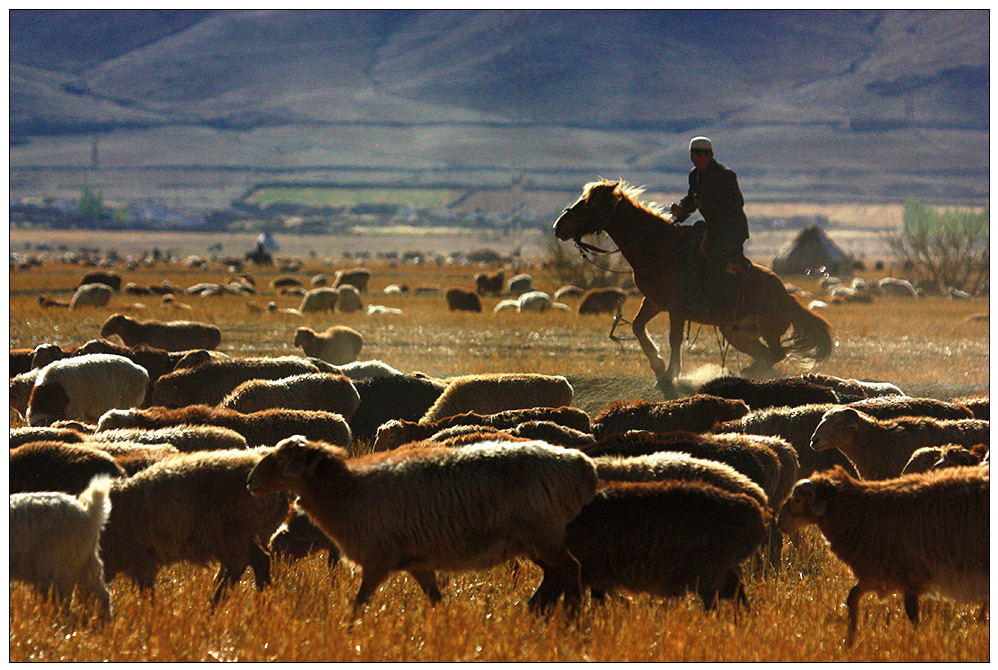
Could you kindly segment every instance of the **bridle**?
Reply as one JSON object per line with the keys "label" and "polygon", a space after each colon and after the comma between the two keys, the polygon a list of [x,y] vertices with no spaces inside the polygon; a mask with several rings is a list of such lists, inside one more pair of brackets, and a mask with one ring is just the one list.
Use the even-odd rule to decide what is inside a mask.
{"label": "bridle", "polygon": [[[581,236],[589,234],[598,234],[603,232],[603,227],[599,226],[591,231],[581,232],[573,236],[573,240],[580,253],[584,259],[595,264],[593,260],[589,257],[589,254],[607,254],[620,253],[620,249],[608,250],[582,241]],[[612,205],[604,205],[593,214],[592,219],[603,222],[608,221],[614,214],[621,200],[616,198]],[[580,201],[564,209],[562,216],[568,214],[584,203]],[[611,269],[599,267],[606,270]]]}

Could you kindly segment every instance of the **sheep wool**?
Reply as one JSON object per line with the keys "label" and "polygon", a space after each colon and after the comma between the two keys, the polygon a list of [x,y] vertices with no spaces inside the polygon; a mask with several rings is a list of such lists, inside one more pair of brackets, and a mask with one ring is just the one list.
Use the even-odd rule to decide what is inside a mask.
{"label": "sheep wool", "polygon": [[512,409],[539,407],[559,407],[571,405],[574,391],[566,377],[524,373],[520,374],[505,374],[473,375],[454,378],[420,421],[426,423],[457,414],[468,412],[490,414]]}
{"label": "sheep wool", "polygon": [[[460,571],[486,568],[523,553],[563,584],[571,586],[566,597],[578,604],[580,594],[578,564],[564,546],[565,526],[596,493],[597,479],[593,462],[579,452],[534,442],[488,442],[457,449],[432,446],[370,455],[347,460],[346,451],[296,436],[281,442],[250,474],[247,487],[257,495],[284,488],[299,496],[299,504],[325,533],[335,540],[345,556],[362,567],[363,579],[354,607],[363,606],[390,572],[404,569],[410,573],[433,602],[441,598],[434,574],[437,570]],[[532,598],[534,607],[546,604]]]}
{"label": "sheep wool", "polygon": [[137,407],[142,404],[148,387],[149,375],[144,368],[124,357],[110,354],[89,354],[56,361],[43,368],[36,379],[29,398],[26,418],[31,426],[46,425],[61,419],[77,419],[88,422],[93,422],[110,409]]}
{"label": "sheep wool", "polygon": [[75,588],[82,598],[97,604],[102,615],[109,617],[111,613],[110,594],[103,577],[103,567],[99,553],[99,538],[111,511],[109,492],[111,478],[97,475],[78,497],[56,492],[10,494],[9,537],[9,579],[32,584],[43,592],[53,589],[57,598],[67,604]]}

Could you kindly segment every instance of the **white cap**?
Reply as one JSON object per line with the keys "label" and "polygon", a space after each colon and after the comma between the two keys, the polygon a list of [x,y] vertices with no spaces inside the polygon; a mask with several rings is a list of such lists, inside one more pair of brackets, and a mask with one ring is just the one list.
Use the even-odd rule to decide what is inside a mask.
{"label": "white cap", "polygon": [[699,136],[693,138],[690,142],[689,149],[690,151],[697,150],[701,150],[712,151],[712,144],[710,139],[704,136]]}

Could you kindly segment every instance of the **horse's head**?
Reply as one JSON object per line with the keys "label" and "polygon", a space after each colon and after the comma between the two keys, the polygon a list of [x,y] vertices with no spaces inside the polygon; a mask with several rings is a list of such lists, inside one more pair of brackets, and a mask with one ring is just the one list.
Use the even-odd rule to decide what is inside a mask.
{"label": "horse's head", "polygon": [[582,196],[572,205],[565,209],[554,225],[554,235],[561,240],[573,239],[577,241],[584,235],[600,232],[621,198],[617,190],[619,182],[603,181],[589,183],[585,186]]}

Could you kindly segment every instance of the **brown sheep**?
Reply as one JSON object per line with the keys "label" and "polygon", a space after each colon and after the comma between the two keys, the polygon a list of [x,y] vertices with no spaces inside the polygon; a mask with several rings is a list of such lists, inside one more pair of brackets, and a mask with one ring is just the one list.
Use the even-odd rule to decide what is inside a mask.
{"label": "brown sheep", "polygon": [[172,352],[157,348],[144,345],[133,347],[122,346],[105,339],[93,339],[78,348],[74,355],[83,355],[93,353],[105,353],[123,356],[146,369],[149,375],[149,382],[145,399],[141,406],[150,406],[156,381],[159,377],[172,371],[183,358],[187,352]]}
{"label": "brown sheep", "polygon": [[335,307],[337,311],[343,313],[351,313],[359,311],[363,308],[363,303],[360,296],[360,292],[353,286],[349,284],[345,284],[337,289],[339,297]]}
{"label": "brown sheep", "polygon": [[184,351],[194,349],[216,349],[219,345],[222,335],[218,327],[210,324],[186,321],[138,321],[122,314],[116,313],[107,319],[101,327],[100,336],[106,338],[112,335],[118,335],[126,346],[133,347],[143,344],[168,351]]}
{"label": "brown sheep", "polygon": [[953,444],[969,447],[979,443],[987,443],[990,437],[989,422],[973,419],[941,420],[925,417],[902,417],[895,419],[880,420],[850,407],[839,407],[826,412],[811,438],[811,448],[817,451],[837,449],[848,458],[862,479],[886,479],[899,476],[915,450],[920,447]]}
{"label": "brown sheep", "polygon": [[452,379],[434,404],[427,411],[421,420],[426,423],[464,412],[493,413],[505,410],[538,407],[563,407],[571,404],[574,391],[566,378],[561,376],[521,373],[488,374],[461,376]]}
{"label": "brown sheep", "polygon": [[781,406],[797,406],[820,403],[839,403],[840,399],[836,392],[831,388],[808,381],[799,377],[789,377],[766,380],[757,380],[731,376],[721,376],[704,383],[696,392],[700,394],[711,395],[731,399],[741,399],[752,410]]}
{"label": "brown sheep", "polygon": [[258,450],[235,451],[230,450],[177,455],[163,460],[134,475],[113,485],[111,491],[112,511],[101,540],[101,555],[104,561],[105,577],[109,580],[119,573],[125,574],[146,591],[152,590],[159,569],[183,560],[202,565],[217,561],[221,564],[214,581],[216,585],[212,601],[216,605],[228,588],[237,582],[248,566],[253,569],[257,588],[261,589],[270,582],[270,558],[259,544],[271,536],[286,514],[288,501],[284,494],[250,495],[246,488],[247,477],[264,455]]}
{"label": "brown sheep", "polygon": [[18,349],[10,349],[10,354],[9,377],[13,377],[19,374],[25,373],[32,369],[32,360],[36,350],[29,348],[20,348]]}
{"label": "brown sheep", "polygon": [[192,367],[182,367],[183,359],[178,365],[178,369],[159,378],[154,386],[153,404],[166,407],[181,407],[194,404],[205,404],[216,405],[242,383],[254,379],[279,379],[298,374],[314,373],[319,371],[316,365],[298,357],[251,357],[253,358],[202,359]]}
{"label": "brown sheep", "polygon": [[221,401],[218,405],[246,413],[275,409],[320,410],[339,414],[347,420],[355,413],[360,403],[360,396],[350,380],[342,374],[319,372],[292,376],[276,380],[255,379],[244,382],[238,386]]}
{"label": "brown sheep", "polygon": [[9,451],[9,494],[36,491],[59,491],[76,496],[85,490],[94,476],[102,474],[112,477],[124,477],[125,473],[110,455],[83,444],[69,444],[52,441],[30,442]]}
{"label": "brown sheep", "polygon": [[342,365],[356,361],[363,346],[364,340],[362,335],[355,330],[346,326],[339,325],[328,328],[320,334],[308,327],[300,327],[295,331],[294,346],[301,347],[306,357],[314,357],[335,365]]}
{"label": "brown sheep", "polygon": [[221,426],[236,431],[244,437],[250,447],[273,445],[290,435],[303,434],[310,438],[348,447],[351,442],[351,429],[341,415],[318,411],[286,410],[273,410],[244,414],[228,409],[204,405],[192,405],[178,409],[160,407],[134,410],[112,410],[103,415],[96,429],[100,432],[116,428],[162,428],[186,424]]}
{"label": "brown sheep", "polygon": [[810,382],[828,387],[836,391],[841,402],[852,402],[860,399],[894,395],[901,396],[907,395],[901,389],[890,383],[847,379],[819,373],[810,373],[797,376]]}
{"label": "brown sheep", "polygon": [[960,397],[952,399],[951,402],[967,407],[973,413],[973,418],[986,420],[990,419],[989,391],[985,391],[974,394]]}
{"label": "brown sheep", "polygon": [[958,466],[972,466],[980,463],[983,454],[978,455],[970,450],[958,445],[921,447],[913,452],[911,457],[902,470],[902,475],[918,473]]}
{"label": "brown sheep", "polygon": [[474,276],[477,294],[481,295],[497,295],[502,293],[505,280],[504,274],[501,270],[494,273],[480,272]]}
{"label": "brown sheep", "polygon": [[545,406],[525,409],[508,410],[491,414],[482,414],[470,412],[450,416],[431,422],[418,422],[395,419],[384,423],[379,427],[372,447],[373,451],[385,451],[396,448],[404,443],[426,439],[445,428],[458,425],[480,425],[503,429],[513,428],[525,422],[541,420],[550,421],[569,428],[588,433],[589,429],[589,417],[584,411],[573,407],[549,408]]}
{"label": "brown sheep", "polygon": [[77,284],[77,288],[87,284],[100,283],[109,286],[113,291],[121,291],[122,280],[121,276],[114,272],[98,271],[86,273]]}
{"label": "brown sheep", "polygon": [[339,288],[346,285],[353,286],[358,291],[366,294],[371,271],[361,267],[337,270],[333,282],[333,288]]}
{"label": "brown sheep", "polygon": [[482,306],[478,294],[472,291],[456,287],[452,287],[447,290],[445,295],[449,311],[459,311],[482,312]]}
{"label": "brown sheep", "polygon": [[50,307],[67,308],[70,306],[70,301],[51,298],[44,294],[38,295],[38,302],[40,306],[46,308]]}
{"label": "brown sheep", "polygon": [[740,418],[749,412],[748,406],[742,401],[697,394],[680,399],[658,402],[648,402],[643,400],[623,401],[612,404],[600,412],[592,421],[592,432],[597,439],[632,430],[645,430],[655,432],[667,432],[675,430],[684,430],[697,433],[709,431],[716,423]]}
{"label": "brown sheep", "polygon": [[787,533],[815,523],[829,543],[830,550],[852,570],[857,582],[846,598],[849,616],[847,644],[853,643],[857,626],[860,600],[867,591],[903,593],[906,614],[913,623],[919,622],[919,598],[932,591],[960,601],[987,601],[989,594],[990,550],[990,503],[988,471],[979,467],[958,467],[878,481],[857,481],[840,468],[798,482],[779,516],[779,527]]}
{"label": "brown sheep", "polygon": [[213,451],[232,449],[245,449],[249,446],[245,437],[237,431],[220,426],[181,424],[156,429],[134,428],[119,428],[95,432],[88,437],[88,441],[104,443],[122,443],[156,445],[168,444],[174,447],[180,452]]}
{"label": "brown sheep", "polygon": [[298,310],[300,314],[318,312],[333,311],[335,308],[340,296],[338,289],[327,287],[319,287],[308,291],[303,297]]}
{"label": "brown sheep", "polygon": [[597,288],[591,289],[585,293],[578,307],[578,314],[616,314],[626,299],[627,294],[623,289],[613,287],[609,288]]}
{"label": "brown sheep", "polygon": [[273,557],[282,557],[289,560],[298,560],[307,556],[324,550],[327,551],[327,565],[332,568],[338,561],[341,555],[339,549],[333,541],[314,524],[296,500],[290,507],[286,518],[270,539],[268,547]]}
{"label": "brown sheep", "polygon": [[72,429],[64,428],[55,428],[50,426],[24,427],[9,430],[9,446],[11,450],[24,444],[37,441],[58,442],[74,444],[86,441],[90,436]]}
{"label": "brown sheep", "polygon": [[[719,599],[728,599],[748,605],[739,565],[759,547],[765,537],[768,514],[758,501],[743,493],[733,493],[702,482],[673,480],[648,482],[603,481],[597,494],[567,526],[566,547],[579,560],[582,585],[590,588],[595,598],[602,600],[606,592],[615,589],[672,597],[692,591],[698,594],[705,609],[715,608]],[[564,589],[545,576],[536,594],[541,601],[553,601]]]}
{"label": "brown sheep", "polygon": [[[521,553],[542,567],[546,576],[564,589],[568,605],[580,602],[579,563],[564,546],[565,526],[595,494],[597,483],[593,462],[578,452],[533,442],[493,443],[457,449],[434,447],[387,452],[348,460],[346,451],[296,436],[280,443],[250,474],[247,488],[256,495],[287,489],[298,496],[300,505],[350,560],[362,566],[363,580],[354,602],[355,611],[363,606],[392,571],[407,570],[433,603],[442,599],[435,577],[436,570],[459,571],[489,567]],[[531,598],[531,608],[546,608],[555,598]]]}
{"label": "brown sheep", "polygon": [[109,302],[113,292],[112,288],[102,283],[92,283],[79,286],[69,302],[69,309],[73,310],[85,307],[103,307]]}

